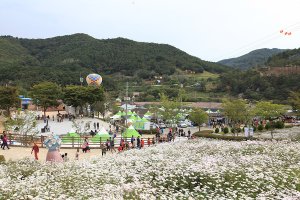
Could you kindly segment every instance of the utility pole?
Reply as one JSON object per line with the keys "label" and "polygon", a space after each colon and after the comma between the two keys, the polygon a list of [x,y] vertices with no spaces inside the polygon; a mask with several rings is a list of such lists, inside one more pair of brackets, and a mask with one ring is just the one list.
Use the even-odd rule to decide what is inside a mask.
{"label": "utility pole", "polygon": [[81,76],[81,72],[80,75],[80,82],[82,87],[83,79]]}
{"label": "utility pole", "polygon": [[127,121],[128,115],[127,117],[128,111],[128,109],[127,104],[129,99],[128,94],[128,82],[126,82],[126,95],[124,99],[126,104],[126,109],[125,113],[126,111],[125,122],[126,128],[127,126]]}

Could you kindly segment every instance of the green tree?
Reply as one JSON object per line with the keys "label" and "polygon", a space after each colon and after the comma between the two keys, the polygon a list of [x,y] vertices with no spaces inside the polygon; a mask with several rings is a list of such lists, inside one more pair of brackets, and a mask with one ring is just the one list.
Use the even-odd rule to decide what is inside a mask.
{"label": "green tree", "polygon": [[9,116],[10,114],[10,108],[15,107],[19,107],[20,103],[20,100],[18,96],[18,91],[16,87],[7,86],[9,87],[0,86],[0,109],[2,109],[6,111],[6,115]]}
{"label": "green tree", "polygon": [[49,82],[43,82],[33,86],[31,92],[32,97],[35,104],[42,107],[44,114],[45,117],[47,108],[52,107],[58,106],[59,104],[58,100],[61,98],[62,92],[61,87],[55,83]]}
{"label": "green tree", "polygon": [[[256,104],[254,111],[256,115],[268,120],[273,121],[273,119],[279,117],[283,114],[285,113],[284,105],[276,104],[266,101],[261,101]],[[273,131],[274,127],[271,123],[270,129],[271,127],[271,133],[270,131],[271,137],[272,139],[273,137]]]}
{"label": "green tree", "polygon": [[293,109],[297,114],[298,115],[300,115],[300,93],[299,91],[297,92],[292,92],[290,93],[289,102]]}
{"label": "green tree", "polygon": [[102,101],[104,97],[103,90],[101,87],[85,86],[77,86],[69,85],[71,86],[66,86],[64,89],[64,93],[63,100],[65,104],[75,107],[75,111],[79,106],[81,115],[83,112],[83,107],[87,105],[88,104],[92,105],[96,102],[98,101]]}
{"label": "green tree", "polygon": [[108,99],[108,94],[106,93],[105,92],[102,98],[102,100],[97,101],[93,103],[92,107],[94,111],[98,112],[98,116],[100,112],[101,113],[104,120],[105,116],[105,115],[109,109],[110,104],[108,100],[109,98]]}
{"label": "green tree", "polygon": [[232,100],[225,99],[222,104],[223,111],[225,115],[229,120],[231,124],[231,127],[238,128],[239,128],[242,123],[249,123],[253,115],[252,108],[247,104],[245,100],[240,99]]}
{"label": "green tree", "polygon": [[[15,131],[20,132],[18,133],[25,136],[30,135],[34,135],[38,133],[37,126],[36,117],[34,112],[27,111],[21,112],[20,111],[10,118],[8,118],[4,125],[5,126],[5,130],[10,131]],[[26,141],[22,141],[23,144],[28,145],[29,140],[24,140]]]}
{"label": "green tree", "polygon": [[179,118],[178,117],[179,110],[180,106],[180,102],[176,99],[172,101],[168,99],[168,97],[162,93],[161,95],[160,93],[160,98],[162,107],[163,107],[161,111],[160,110],[160,114],[163,120],[172,122],[173,123],[177,123]]}
{"label": "green tree", "polygon": [[280,116],[285,113],[284,105],[276,104],[266,101],[261,101],[257,103],[254,110],[256,116],[259,116],[265,119],[271,120]]}
{"label": "green tree", "polygon": [[200,132],[200,128],[201,124],[206,123],[208,120],[208,114],[206,112],[199,108],[196,108],[198,109],[194,109],[191,113],[190,112],[189,119],[192,121],[198,124],[199,130]]}

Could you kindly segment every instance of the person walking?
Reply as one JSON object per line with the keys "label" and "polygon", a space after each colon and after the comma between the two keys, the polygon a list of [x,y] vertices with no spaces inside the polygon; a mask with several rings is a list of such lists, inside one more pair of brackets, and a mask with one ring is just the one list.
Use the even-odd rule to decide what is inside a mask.
{"label": "person walking", "polygon": [[78,147],[75,155],[75,160],[79,160],[79,149]]}
{"label": "person walking", "polygon": [[141,148],[145,147],[144,146],[144,142],[145,144],[143,137],[141,140]]}
{"label": "person walking", "polygon": [[9,149],[11,148],[8,147],[8,143],[6,142],[8,142],[8,138],[7,138],[6,134],[3,135],[2,144],[2,149],[4,150],[6,146],[8,150]]}
{"label": "person walking", "polygon": [[109,151],[110,149],[110,142],[107,138],[106,145],[106,151]]}
{"label": "person walking", "polygon": [[148,147],[151,145],[151,141],[149,137],[147,141]]}
{"label": "person walking", "polygon": [[34,144],[32,148],[31,155],[34,151],[35,160],[38,160],[39,147],[38,146],[34,141]]}
{"label": "person walking", "polygon": [[112,153],[112,151],[116,152],[115,148],[114,147],[114,138],[111,138],[110,143],[110,147]]}
{"label": "person walking", "polygon": [[133,143],[135,140],[133,136],[131,138],[131,144],[133,147]]}
{"label": "person walking", "polygon": [[106,155],[106,151],[107,147],[105,147],[102,143],[100,147],[102,151],[102,156]]}
{"label": "person walking", "polygon": [[137,138],[137,148],[140,149],[141,147],[141,141],[139,135]]}

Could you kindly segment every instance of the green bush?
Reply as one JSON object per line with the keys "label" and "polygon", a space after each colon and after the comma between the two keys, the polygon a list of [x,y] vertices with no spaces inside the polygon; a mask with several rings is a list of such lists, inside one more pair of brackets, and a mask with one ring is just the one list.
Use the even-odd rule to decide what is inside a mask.
{"label": "green bush", "polygon": [[0,163],[5,162],[5,158],[4,155],[0,155]]}
{"label": "green bush", "polygon": [[263,129],[263,125],[261,124],[259,125],[258,125],[257,129],[260,131],[264,130]]}
{"label": "green bush", "polygon": [[156,134],[156,129],[151,129],[153,130],[139,130],[139,134],[140,132],[143,136],[145,134],[149,135]]}
{"label": "green bush", "polygon": [[229,131],[228,127],[225,127],[223,131],[225,133],[223,134],[227,134]]}
{"label": "green bush", "polygon": [[215,133],[219,133],[219,128],[216,128],[215,131]]}
{"label": "green bush", "polygon": [[285,128],[292,128],[294,126],[292,125],[285,125]]}
{"label": "green bush", "polygon": [[284,122],[281,121],[277,121],[273,124],[274,128],[280,129],[284,128]]}
{"label": "green bush", "polygon": [[[238,141],[249,140],[249,138],[244,137],[240,136],[236,136],[224,135],[211,134],[205,133],[197,132],[193,134],[197,137],[201,137],[215,139],[227,140]],[[251,138],[251,140],[256,140],[256,138]]]}
{"label": "green bush", "polygon": [[237,132],[239,133],[243,131],[242,130],[239,126],[239,128],[237,128]]}
{"label": "green bush", "polygon": [[203,130],[199,132],[196,133],[203,134],[210,134],[214,132],[213,130]]}
{"label": "green bush", "polygon": [[268,130],[271,128],[271,124],[269,122],[265,125],[265,129]]}
{"label": "green bush", "polygon": [[231,128],[231,133],[235,133],[235,128]]}

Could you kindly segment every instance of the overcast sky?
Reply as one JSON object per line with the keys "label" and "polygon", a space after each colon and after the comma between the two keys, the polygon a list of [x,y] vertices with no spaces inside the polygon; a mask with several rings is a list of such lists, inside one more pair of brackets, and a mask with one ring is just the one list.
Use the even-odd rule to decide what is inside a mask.
{"label": "overcast sky", "polygon": [[[0,35],[9,35],[26,38],[43,38],[78,33],[85,33],[99,39],[122,37],[138,41],[170,44],[192,55],[208,61],[217,61],[225,58],[236,57],[258,48],[300,48],[300,0],[0,0]],[[291,33],[291,35],[280,34],[280,30]]]}

